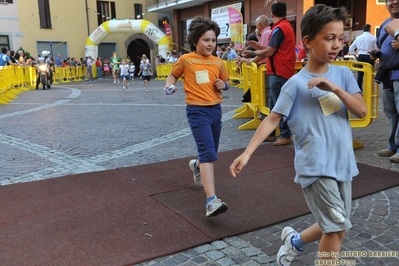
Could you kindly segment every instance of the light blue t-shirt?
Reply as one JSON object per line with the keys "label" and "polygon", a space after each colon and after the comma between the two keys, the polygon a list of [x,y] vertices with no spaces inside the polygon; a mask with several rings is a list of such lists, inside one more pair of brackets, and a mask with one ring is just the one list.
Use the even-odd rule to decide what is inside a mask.
{"label": "light blue t-shirt", "polygon": [[316,181],[320,176],[330,177],[342,182],[351,181],[353,177],[359,174],[354,154],[352,139],[352,133],[348,115],[348,110],[341,101],[341,110],[327,116],[324,116],[319,100],[320,97],[332,93],[318,88],[309,89],[307,85],[308,81],[314,77],[324,77],[352,95],[360,91],[352,72],[346,67],[329,65],[329,69],[325,74],[319,75],[313,74],[309,72],[304,68],[286,82],[282,89],[275,106],[272,111],[283,115],[286,120],[293,135],[295,154],[294,166],[296,171],[295,182],[300,183],[302,187],[306,187]]}
{"label": "light blue t-shirt", "polygon": [[5,66],[8,64],[6,63],[10,61],[10,58],[7,54],[1,53],[0,56],[0,66]]}

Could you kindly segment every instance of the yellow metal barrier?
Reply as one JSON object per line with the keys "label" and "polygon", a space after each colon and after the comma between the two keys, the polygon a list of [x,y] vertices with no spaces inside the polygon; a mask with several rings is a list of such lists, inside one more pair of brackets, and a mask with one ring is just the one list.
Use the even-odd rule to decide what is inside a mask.
{"label": "yellow metal barrier", "polygon": [[[36,71],[35,67],[29,66],[7,66],[5,67],[0,67],[0,104],[6,104],[10,102],[17,97],[17,95],[24,91],[35,89],[36,81]],[[53,75],[53,84],[59,84],[59,82],[68,83],[72,81],[82,81],[82,79],[86,73],[86,67],[84,66],[76,67],[71,66],[67,67],[55,67]]]}
{"label": "yellow metal barrier", "polygon": [[239,129],[254,129],[258,127],[261,121],[258,117],[260,95],[259,92],[260,87],[259,82],[257,65],[254,63],[249,64],[242,64],[242,71],[241,71],[243,78],[242,82],[243,88],[245,92],[250,89],[251,98],[251,102],[243,103],[243,107],[236,110],[237,114],[232,117],[234,118],[253,118],[250,121],[240,126],[239,125]]}
{"label": "yellow metal barrier", "polygon": [[[243,65],[242,69],[243,79],[242,85],[243,83],[244,92],[246,92],[248,88],[251,88],[251,103],[243,103],[243,106],[235,110],[237,114],[232,117],[234,118],[250,118],[251,120],[238,127],[238,129],[256,129],[261,121],[258,117],[258,112],[267,115],[271,112],[267,106],[265,94],[265,74],[266,68],[264,64],[256,68],[256,64],[252,63]],[[342,66],[346,66],[353,71],[360,71],[364,72],[364,85],[362,93],[368,109],[367,115],[363,118],[358,118],[349,113],[349,119],[352,128],[368,127],[374,119],[378,117],[378,84],[373,82],[373,69],[370,64],[356,61],[335,61],[331,64]],[[296,62],[295,67],[296,73],[304,67],[304,62]],[[358,141],[354,140],[353,146],[356,149],[364,146]],[[233,68],[229,68],[230,72]]]}
{"label": "yellow metal barrier", "polygon": [[242,67],[237,66],[236,62],[233,60],[231,61],[225,61],[227,65],[227,69],[229,74],[230,81],[230,85],[233,85],[238,88],[244,88],[244,79],[243,74]]}

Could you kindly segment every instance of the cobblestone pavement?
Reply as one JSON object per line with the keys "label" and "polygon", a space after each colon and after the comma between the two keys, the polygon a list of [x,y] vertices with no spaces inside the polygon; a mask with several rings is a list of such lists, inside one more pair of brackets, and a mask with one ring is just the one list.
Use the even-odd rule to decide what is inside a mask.
{"label": "cobblestone pavement", "polygon": [[[174,96],[165,96],[162,91],[164,81],[151,81],[149,93],[145,91],[141,80],[130,81],[129,90],[122,90],[122,84],[113,84],[111,80],[96,80],[96,83],[80,82],[56,85],[50,90],[35,90],[22,93],[10,104],[0,106],[0,186],[49,178],[58,178],[65,175],[103,170],[145,164],[196,155],[195,146],[185,116],[184,94],[181,88]],[[358,265],[398,265],[399,235],[399,187],[395,187],[352,201],[352,222],[354,226],[348,233],[343,246],[343,251],[361,251],[355,256],[351,255],[346,258],[346,262]],[[175,254],[142,263],[139,265],[275,265],[275,256],[281,244],[280,235],[283,227],[289,225],[300,231],[315,222],[310,214],[248,233],[216,241]],[[382,103],[379,105],[379,117],[368,128],[353,129],[354,138],[364,144],[364,148],[355,151],[358,162],[399,172],[399,164],[392,163],[376,154],[378,150],[386,147],[388,132],[388,122],[382,111]],[[245,147],[252,135],[254,130],[237,130],[238,126],[243,124],[246,120],[232,118],[235,109],[241,106],[242,90],[233,88],[224,94],[223,113],[223,128],[219,151],[223,151]],[[291,265],[314,265],[317,242],[305,246],[305,252],[301,253]],[[396,258],[385,258],[374,251],[396,251]]]}

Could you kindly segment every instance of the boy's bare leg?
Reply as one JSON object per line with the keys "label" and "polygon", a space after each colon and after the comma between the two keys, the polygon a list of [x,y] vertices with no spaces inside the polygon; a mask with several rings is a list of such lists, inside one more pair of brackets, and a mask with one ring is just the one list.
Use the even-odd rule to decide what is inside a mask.
{"label": "boy's bare leg", "polygon": [[214,171],[214,164],[213,162],[209,163],[202,163],[200,164],[197,160],[197,165],[200,169],[201,176],[202,182],[207,198],[211,197],[211,196],[215,195],[215,190]]}
{"label": "boy's bare leg", "polygon": [[[341,247],[346,231],[327,233],[323,234],[320,227],[317,222],[315,223],[300,233],[301,238],[304,243],[309,243],[315,241],[320,240],[319,251],[322,252],[327,252],[324,254],[331,254],[333,250],[334,254],[339,254]],[[328,257],[320,257],[320,259],[337,259],[337,257]]]}
{"label": "boy's bare leg", "polygon": [[301,238],[303,242],[307,244],[308,243],[315,241],[320,240],[323,234],[319,225],[317,224],[319,223],[315,223],[300,233]]}
{"label": "boy's bare leg", "polygon": [[[319,250],[321,252],[326,252],[326,254],[330,254],[331,255],[333,251],[335,254],[339,254],[344,237],[346,233],[346,231],[341,231],[339,232],[335,232],[327,233],[323,234],[320,241]],[[331,256],[327,257],[321,257],[321,259],[336,259],[339,257],[337,256]]]}

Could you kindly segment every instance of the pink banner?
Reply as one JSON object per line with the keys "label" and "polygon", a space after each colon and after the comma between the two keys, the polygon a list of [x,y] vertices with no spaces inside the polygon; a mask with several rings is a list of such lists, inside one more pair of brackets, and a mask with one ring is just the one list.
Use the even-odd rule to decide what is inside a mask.
{"label": "pink banner", "polygon": [[165,30],[165,34],[169,40],[170,42],[170,44],[168,50],[171,51],[172,51],[172,46],[173,42],[172,35],[172,31],[170,25],[166,22],[163,23]]}
{"label": "pink banner", "polygon": [[230,28],[230,35],[231,39],[235,44],[235,48],[238,49],[243,47],[243,18],[241,12],[237,9],[233,7],[228,7],[229,18]]}

